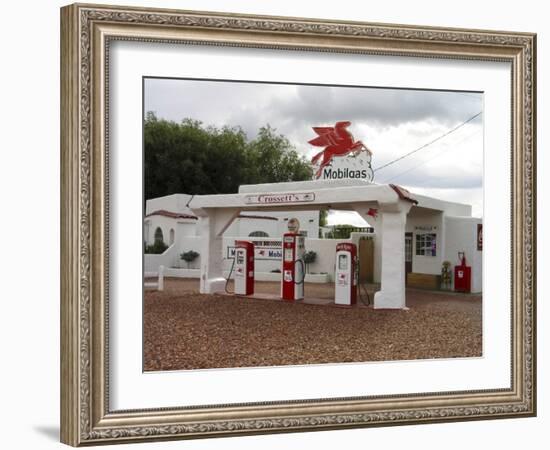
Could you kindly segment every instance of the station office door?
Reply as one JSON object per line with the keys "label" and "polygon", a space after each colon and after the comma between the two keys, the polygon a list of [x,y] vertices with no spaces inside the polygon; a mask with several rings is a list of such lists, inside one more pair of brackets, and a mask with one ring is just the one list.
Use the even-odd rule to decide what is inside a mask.
{"label": "station office door", "polygon": [[374,264],[374,240],[371,238],[361,238],[359,241],[359,282],[366,282],[371,283],[373,282]]}
{"label": "station office door", "polygon": [[407,278],[408,274],[412,272],[412,267],[413,245],[413,234],[412,232],[409,232],[405,233],[405,273]]}

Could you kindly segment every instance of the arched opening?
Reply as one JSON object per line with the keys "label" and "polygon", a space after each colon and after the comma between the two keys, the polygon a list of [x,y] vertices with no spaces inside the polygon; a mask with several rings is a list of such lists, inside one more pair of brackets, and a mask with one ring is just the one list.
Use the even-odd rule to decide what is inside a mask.
{"label": "arched opening", "polygon": [[154,237],[154,243],[156,244],[160,244],[164,243],[163,233],[161,228],[159,227],[158,226],[155,230]]}
{"label": "arched opening", "polygon": [[257,230],[259,231],[254,231],[249,234],[249,237],[269,237],[269,234],[264,231],[263,231]]}
{"label": "arched opening", "polygon": [[143,236],[144,242],[146,245],[150,243],[150,225],[151,225],[149,220],[146,220],[144,223],[144,232]]}

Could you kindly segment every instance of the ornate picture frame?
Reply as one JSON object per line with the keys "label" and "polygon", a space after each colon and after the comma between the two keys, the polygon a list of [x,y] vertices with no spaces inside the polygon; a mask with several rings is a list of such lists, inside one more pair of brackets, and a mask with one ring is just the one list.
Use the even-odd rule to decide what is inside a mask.
{"label": "ornate picture frame", "polygon": [[[336,429],[342,428],[534,416],[536,412],[536,170],[535,160],[536,140],[536,35],[525,33],[441,28],[218,13],[74,4],[61,9],[61,401],[61,441],[73,446],[158,440]],[[108,190],[109,84],[108,75],[110,43],[118,40],[166,43],[198,43],[206,45],[251,48],[457,59],[468,61],[503,61],[511,64],[512,131],[511,216],[511,384],[509,388],[379,396],[204,406],[114,411],[109,406],[109,287]]]}

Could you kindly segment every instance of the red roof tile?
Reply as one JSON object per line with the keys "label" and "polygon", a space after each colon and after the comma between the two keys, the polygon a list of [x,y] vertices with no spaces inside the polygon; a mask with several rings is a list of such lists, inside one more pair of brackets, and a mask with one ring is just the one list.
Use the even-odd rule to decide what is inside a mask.
{"label": "red roof tile", "polygon": [[156,215],[161,216],[178,219],[178,218],[189,219],[197,219],[197,217],[193,215],[188,214],[176,213],[165,210],[157,210],[145,216],[148,217]]}
{"label": "red roof tile", "polygon": [[252,215],[243,215],[241,214],[236,217],[240,218],[259,219],[270,220],[277,221],[278,219],[278,218],[270,216]]}
{"label": "red roof tile", "polygon": [[392,184],[388,184],[398,195],[400,199],[404,200],[409,201],[415,204],[418,204],[418,202],[409,191],[397,185]]}

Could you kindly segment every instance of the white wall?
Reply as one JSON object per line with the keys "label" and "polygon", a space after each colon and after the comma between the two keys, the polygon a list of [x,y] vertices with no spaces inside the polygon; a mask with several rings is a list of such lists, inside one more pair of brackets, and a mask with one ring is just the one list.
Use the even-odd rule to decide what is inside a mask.
{"label": "white wall", "polygon": [[327,239],[306,239],[305,242],[306,251],[315,251],[317,255],[314,263],[310,264],[309,269],[309,273],[328,273],[333,281],[334,277],[336,249],[337,244],[344,241],[349,242],[349,240]]}
{"label": "white wall", "polygon": [[[471,205],[452,202],[450,202],[425,196],[413,192],[414,197],[418,202],[417,207],[428,208],[443,211],[445,215],[460,216],[472,216],[472,209]],[[416,207],[413,207],[413,211],[416,208]]]}
{"label": "white wall", "polygon": [[152,199],[146,200],[146,209],[145,214],[147,215],[155,211],[162,210],[166,210],[172,212],[178,212],[192,214],[190,210],[186,206],[192,196],[187,194],[176,193],[176,194],[169,195]]}
{"label": "white wall", "polygon": [[[174,230],[174,234],[176,237],[177,227],[177,219],[156,215],[145,218],[145,222],[146,226],[144,228],[144,239],[147,244],[153,244],[155,232],[157,228],[161,228],[163,235],[163,240],[166,245],[170,244],[169,240],[170,238],[170,230]],[[146,235],[147,231],[149,233]]]}
{"label": "white wall", "polygon": [[[248,237],[252,232],[261,231],[267,233],[270,238],[280,238],[279,229],[279,219],[275,220],[248,218],[239,218],[235,220],[236,229],[233,231],[237,234],[230,232],[234,230],[227,230],[224,234],[226,236],[233,236]],[[259,214],[256,212],[243,212],[242,215],[262,215],[270,217],[275,217],[275,215],[263,213],[264,214]]]}
{"label": "white wall", "polygon": [[196,236],[197,234],[197,224],[198,220],[188,219],[180,219],[177,221],[176,236],[176,240],[182,238]]}
{"label": "white wall", "polygon": [[[412,232],[413,245],[412,254],[412,272],[416,273],[435,274],[440,274],[441,270],[444,237],[443,220],[443,214],[440,212],[425,211],[419,212],[416,210],[408,214],[406,225],[406,232]],[[436,233],[436,256],[416,255],[416,235],[425,233]],[[421,230],[417,227],[434,227],[432,231]]]}
{"label": "white wall", "polygon": [[154,235],[157,227],[160,227],[163,233],[163,239],[165,244],[170,245],[170,230],[174,230],[174,243],[178,243],[180,239],[189,236],[196,236],[196,226],[198,221],[194,219],[179,219],[167,217],[165,216],[155,215],[145,218],[144,223],[144,239],[147,244],[151,244],[154,243]]}
{"label": "white wall", "polygon": [[238,217],[225,232],[223,236],[235,236],[248,237],[251,232],[258,231],[265,231],[271,237],[280,237],[287,231],[287,223],[290,218],[297,218],[300,223],[300,230],[306,232],[308,237],[317,237],[319,225],[319,211],[313,211],[242,211],[241,216],[263,216],[278,219],[276,220]]}
{"label": "white wall", "polygon": [[[176,255],[173,267],[184,268],[189,268],[191,269],[200,268],[202,245],[201,243],[202,239],[198,236],[192,236],[181,236],[178,240],[178,244],[177,248]],[[189,263],[189,267],[186,261],[181,259],[180,255],[189,251],[194,251],[199,254],[195,260]]]}
{"label": "white wall", "polygon": [[177,245],[172,245],[167,248],[162,254],[145,254],[144,257],[143,272],[157,272],[160,265],[162,265],[166,268],[170,268],[174,267],[177,263],[178,256]]}

